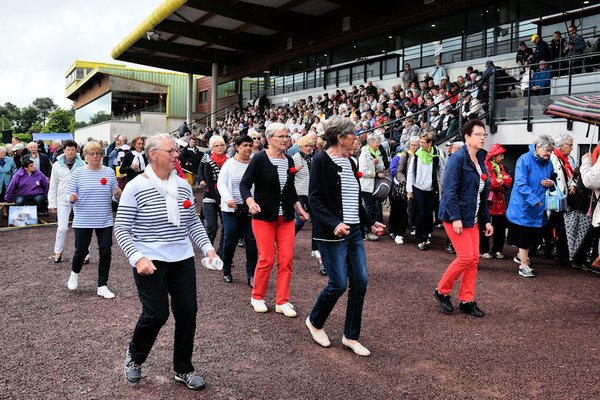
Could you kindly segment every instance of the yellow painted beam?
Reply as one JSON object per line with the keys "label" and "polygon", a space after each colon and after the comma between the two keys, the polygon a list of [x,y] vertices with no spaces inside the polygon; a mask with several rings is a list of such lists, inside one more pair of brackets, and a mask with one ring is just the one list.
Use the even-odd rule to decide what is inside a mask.
{"label": "yellow painted beam", "polygon": [[162,4],[147,17],[110,52],[113,59],[117,59],[121,55],[150,30],[151,30],[159,23],[183,5],[188,0],[165,0]]}

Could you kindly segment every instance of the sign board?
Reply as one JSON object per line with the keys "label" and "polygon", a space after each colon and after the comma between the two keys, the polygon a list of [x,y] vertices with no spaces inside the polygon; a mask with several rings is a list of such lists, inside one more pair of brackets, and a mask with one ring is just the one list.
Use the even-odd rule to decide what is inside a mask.
{"label": "sign board", "polygon": [[442,53],[443,49],[443,45],[441,44],[440,44],[436,46],[435,51],[435,56],[438,56]]}
{"label": "sign board", "polygon": [[28,225],[33,225],[37,224],[37,206],[10,206],[9,209],[8,221],[8,225],[18,227]]}

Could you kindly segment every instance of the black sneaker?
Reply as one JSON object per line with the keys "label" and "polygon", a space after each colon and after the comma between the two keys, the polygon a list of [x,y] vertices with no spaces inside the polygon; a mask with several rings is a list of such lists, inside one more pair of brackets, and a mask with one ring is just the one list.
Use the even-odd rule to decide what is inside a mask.
{"label": "black sneaker", "polygon": [[472,301],[468,302],[463,302],[459,303],[459,310],[464,313],[477,317],[484,317],[485,313],[480,309],[477,306],[476,302],[475,301]]}
{"label": "black sneaker", "polygon": [[450,300],[450,296],[442,294],[436,289],[434,292],[434,296],[442,308],[444,312],[448,313],[452,313],[453,311],[453,306]]}
{"label": "black sneaker", "polygon": [[223,279],[226,283],[232,283],[233,281],[232,276],[230,275],[225,275],[224,274]]}
{"label": "black sneaker", "polygon": [[318,263],[318,269],[321,275],[326,276],[327,274],[322,261],[322,258],[319,258]]}
{"label": "black sneaker", "polygon": [[445,250],[448,254],[452,254],[452,255],[456,254],[456,253],[452,245],[453,244],[448,244],[445,249]]}
{"label": "black sneaker", "polygon": [[195,371],[191,371],[191,372],[183,374],[175,373],[174,375],[174,379],[179,382],[185,383],[187,387],[193,390],[199,390],[205,388],[205,382],[203,378]]}
{"label": "black sneaker", "polygon": [[139,382],[141,378],[141,365],[137,363],[131,359],[131,355],[128,348],[126,355],[126,358],[124,368],[124,374],[128,381],[133,382]]}

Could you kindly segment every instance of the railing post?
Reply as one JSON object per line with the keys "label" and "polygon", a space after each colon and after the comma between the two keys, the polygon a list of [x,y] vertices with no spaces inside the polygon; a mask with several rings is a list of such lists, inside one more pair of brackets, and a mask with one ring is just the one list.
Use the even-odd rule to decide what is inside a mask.
{"label": "railing post", "polygon": [[572,66],[572,58],[569,58],[568,69],[568,95],[571,95],[572,87],[572,73],[573,75]]}
{"label": "railing post", "polygon": [[532,83],[531,78],[532,80],[532,69],[531,66],[528,72],[529,74],[529,81],[527,91],[527,131],[531,133],[533,129],[531,121],[531,98],[532,92],[531,94]]}
{"label": "railing post", "polygon": [[462,129],[463,123],[463,117],[462,113],[463,101],[464,90],[460,92],[459,103],[459,133]]}
{"label": "railing post", "polygon": [[488,102],[489,114],[488,118],[489,118],[490,133],[495,134],[497,131],[497,123],[495,115],[495,72],[490,75],[489,82],[489,95]]}

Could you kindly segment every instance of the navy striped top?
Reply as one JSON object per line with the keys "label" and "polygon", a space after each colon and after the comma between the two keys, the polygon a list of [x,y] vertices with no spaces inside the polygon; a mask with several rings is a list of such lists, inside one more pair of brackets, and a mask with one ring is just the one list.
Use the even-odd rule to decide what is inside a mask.
{"label": "navy striped top", "polygon": [[[287,158],[282,159],[278,158],[269,157],[270,162],[277,167],[278,174],[279,178],[280,188],[280,192],[282,192],[284,187],[287,182],[288,162]],[[283,215],[283,211],[280,203],[279,212],[279,216]]]}
{"label": "navy striped top", "polygon": [[[213,248],[202,224],[196,213],[192,191],[186,180],[177,177],[178,189],[178,200],[180,216],[179,228],[168,221],[165,198],[161,195],[146,177],[139,175],[127,184],[121,197],[114,228],[116,238],[119,245],[129,259],[131,265],[135,266],[136,262],[143,257],[156,261],[173,262],[181,261],[194,256],[194,253],[189,235],[205,254]],[[190,200],[191,206],[186,209],[184,205],[185,200]]]}
{"label": "navy striped top", "polygon": [[339,172],[341,180],[342,208],[343,222],[346,224],[360,224],[359,211],[359,185],[353,173],[350,161],[347,157],[339,157],[330,155],[330,157],[335,164],[342,168],[342,172]]}
{"label": "navy striped top", "polygon": [[[71,175],[67,189],[66,197],[66,201],[69,202],[69,195],[73,193],[77,195],[78,199],[74,204],[74,208],[73,228],[104,228],[113,226],[112,201],[114,192],[117,187],[117,180],[113,169],[103,166],[101,170],[97,171],[89,170],[87,166],[73,171]],[[103,185],[103,179],[107,180]]]}

